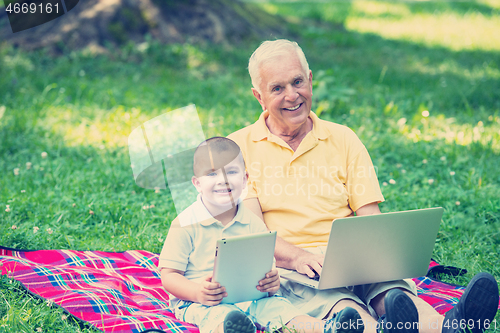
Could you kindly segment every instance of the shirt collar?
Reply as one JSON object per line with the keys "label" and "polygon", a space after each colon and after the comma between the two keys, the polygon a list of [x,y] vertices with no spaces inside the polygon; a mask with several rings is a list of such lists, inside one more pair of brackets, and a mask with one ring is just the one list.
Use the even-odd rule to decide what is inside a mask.
{"label": "shirt collar", "polygon": [[[197,200],[193,206],[194,213],[196,221],[200,221],[201,225],[206,226],[219,222],[219,221],[212,216],[203,203],[201,198],[201,194],[198,193]],[[243,224],[249,224],[250,221],[246,218],[242,208],[242,204],[238,202],[237,208],[238,206],[237,212],[235,216],[232,221],[225,226],[228,226],[236,222]]]}
{"label": "shirt collar", "polygon": [[[269,139],[271,133],[265,122],[270,113],[266,110],[267,111],[262,112],[259,118],[253,125],[251,136],[253,141],[260,141],[264,139]],[[317,116],[312,110],[309,115],[313,123],[312,136],[320,140],[324,140],[328,138],[331,134],[328,129]]]}

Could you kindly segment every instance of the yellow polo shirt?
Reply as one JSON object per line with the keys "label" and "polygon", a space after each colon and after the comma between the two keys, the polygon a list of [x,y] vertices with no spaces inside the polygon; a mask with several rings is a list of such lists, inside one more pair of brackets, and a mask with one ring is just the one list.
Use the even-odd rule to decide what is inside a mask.
{"label": "yellow polo shirt", "polygon": [[265,222],[269,230],[276,230],[279,236],[291,243],[301,247],[323,246],[327,244],[332,221],[336,218],[348,216],[361,207],[370,203],[384,201],[373,164],[365,147],[353,131],[345,126],[319,119],[312,111],[309,116],[313,122],[313,129],[304,138],[295,152],[280,137],[271,134],[264,121],[269,115],[266,110],[261,115],[257,122],[229,135],[241,148],[249,175],[248,184],[249,191],[246,198],[259,198]]}

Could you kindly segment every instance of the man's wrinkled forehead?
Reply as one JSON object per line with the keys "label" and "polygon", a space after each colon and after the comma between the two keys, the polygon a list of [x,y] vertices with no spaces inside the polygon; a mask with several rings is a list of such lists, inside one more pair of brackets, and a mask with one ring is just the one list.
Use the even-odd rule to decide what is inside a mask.
{"label": "man's wrinkled forehead", "polygon": [[[287,80],[299,79],[307,79],[307,74],[302,67],[299,57],[296,54],[290,53],[286,54],[279,54],[269,58],[262,62],[259,70],[262,77],[263,76],[269,76],[269,74],[276,73],[277,70],[283,66],[289,66],[296,65],[297,69],[294,73],[278,73],[281,74],[287,74]],[[282,83],[275,80],[271,78],[268,83],[269,85]]]}

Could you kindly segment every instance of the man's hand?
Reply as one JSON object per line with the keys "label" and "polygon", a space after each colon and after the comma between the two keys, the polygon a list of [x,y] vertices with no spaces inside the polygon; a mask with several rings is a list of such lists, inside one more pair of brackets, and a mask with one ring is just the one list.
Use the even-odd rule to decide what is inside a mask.
{"label": "man's hand", "polygon": [[308,276],[312,279],[315,275],[315,270],[320,276],[324,259],[324,255],[319,255],[305,252],[301,256],[297,257],[295,270],[300,273]]}
{"label": "man's hand", "polygon": [[274,268],[269,272],[267,273],[265,278],[259,281],[259,285],[257,287],[258,290],[262,292],[268,292],[270,297],[274,294],[279,290],[280,286],[280,279],[279,274],[276,268]]}
{"label": "man's hand", "polygon": [[275,256],[277,266],[292,270],[295,270],[312,278],[315,276],[314,270],[319,274],[321,274],[322,267],[324,259],[324,255],[314,254],[287,242],[278,236],[276,241]]}
{"label": "man's hand", "polygon": [[203,305],[210,306],[218,305],[227,294],[224,287],[220,286],[220,284],[216,282],[212,282],[212,275],[210,274],[205,277],[204,281],[199,284],[199,288],[197,291],[197,302]]}

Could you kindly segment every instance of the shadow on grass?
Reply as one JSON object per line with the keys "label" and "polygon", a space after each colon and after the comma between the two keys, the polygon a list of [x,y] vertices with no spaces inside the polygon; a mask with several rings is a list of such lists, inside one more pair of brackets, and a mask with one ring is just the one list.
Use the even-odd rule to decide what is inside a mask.
{"label": "shadow on grass", "polygon": [[[389,40],[373,34],[364,34],[348,31],[329,30],[325,29],[305,36],[299,41],[307,55],[313,71],[332,69],[336,81],[340,85],[356,89],[357,99],[376,105],[381,109],[391,101],[400,106],[400,110],[407,117],[417,112],[420,104],[424,104],[432,112],[443,114],[447,117],[456,117],[460,123],[477,122],[500,109],[500,53],[491,51],[452,51],[443,47],[428,47],[409,42]],[[354,101],[348,108],[357,106]]]}
{"label": "shadow on grass", "polygon": [[[0,97],[8,112],[12,109],[29,110],[27,120],[44,116],[40,110],[49,107],[69,108],[91,120],[97,116],[94,110],[108,110],[120,105],[127,109],[139,108],[144,115],[152,115],[166,108],[173,109],[193,103],[203,109],[211,110],[215,117],[231,117],[241,126],[248,121],[253,122],[261,110],[251,94],[251,83],[246,72],[247,58],[259,43],[251,45],[235,46],[223,50],[217,46],[198,46],[188,45],[163,47],[155,46],[147,53],[120,50],[114,57],[72,55],[51,60],[37,54],[23,54],[16,51],[4,51],[4,69],[0,69]],[[307,56],[314,75],[321,70],[330,70],[335,81],[333,87],[345,87],[356,91],[355,96],[340,110],[330,110],[340,114],[364,104],[371,104],[381,110],[393,100],[404,117],[412,117],[422,104],[433,113],[443,114],[447,117],[456,117],[459,123],[477,122],[500,110],[500,53],[491,51],[452,51],[443,47],[428,47],[410,42],[389,40],[373,34],[364,34],[348,31],[336,25],[323,23],[309,26],[298,40]],[[171,54],[177,54],[173,59],[168,60]],[[246,121],[238,121],[246,116]]]}

